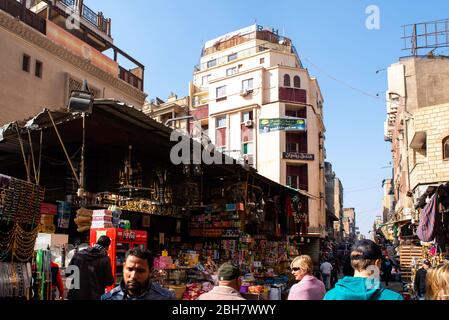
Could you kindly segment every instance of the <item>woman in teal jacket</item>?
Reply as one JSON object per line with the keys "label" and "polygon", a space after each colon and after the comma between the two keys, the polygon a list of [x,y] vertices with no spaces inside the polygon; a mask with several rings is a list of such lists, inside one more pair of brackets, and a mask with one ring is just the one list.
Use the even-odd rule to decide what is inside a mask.
{"label": "woman in teal jacket", "polygon": [[382,253],[381,249],[377,244],[370,240],[365,239],[360,241],[355,244],[350,254],[351,264],[354,269],[354,277],[347,276],[339,280],[336,284],[334,288],[326,293],[324,300],[404,300],[400,294],[385,288],[380,285],[380,269],[382,257]]}

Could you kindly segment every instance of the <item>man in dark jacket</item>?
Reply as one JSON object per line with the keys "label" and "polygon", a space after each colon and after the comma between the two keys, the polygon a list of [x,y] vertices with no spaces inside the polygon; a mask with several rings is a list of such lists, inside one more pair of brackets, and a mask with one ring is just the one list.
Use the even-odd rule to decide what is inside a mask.
{"label": "man in dark jacket", "polygon": [[91,248],[77,252],[73,257],[69,265],[70,266],[77,266],[79,269],[80,282],[79,280],[80,287],[71,289],[68,294],[67,298],[70,300],[98,300],[105,292],[105,288],[114,284],[114,280],[112,272],[111,262],[108,256],[107,251],[110,245],[111,241],[108,237],[103,235],[99,237],[96,244]]}
{"label": "man in dark jacket", "polygon": [[102,300],[176,300],[175,293],[168,290],[151,281],[151,271],[153,263],[153,257],[149,251],[137,247],[129,250],[126,254],[126,259],[123,268],[123,279],[119,286],[116,287],[101,297]]}
{"label": "man in dark jacket", "polygon": [[428,270],[430,266],[430,262],[428,260],[424,260],[421,267],[417,272],[415,276],[414,285],[415,290],[417,294],[418,300],[424,300],[426,291],[426,280],[427,270]]}
{"label": "man in dark jacket", "polygon": [[391,280],[391,274],[393,266],[393,261],[388,257],[390,256],[386,255],[385,256],[383,260],[382,259],[381,270],[383,274],[383,278],[385,282],[385,285],[388,287]]}

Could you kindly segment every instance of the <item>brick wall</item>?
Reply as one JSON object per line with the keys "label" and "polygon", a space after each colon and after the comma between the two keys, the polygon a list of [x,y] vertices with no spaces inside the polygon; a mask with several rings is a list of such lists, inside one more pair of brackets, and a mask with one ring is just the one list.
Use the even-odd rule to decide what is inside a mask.
{"label": "brick wall", "polygon": [[410,149],[409,154],[411,169],[411,173],[410,177],[412,190],[419,184],[435,183],[440,182],[449,181],[449,160],[443,160],[443,147],[442,142],[445,137],[449,136],[449,104],[442,104],[435,106],[430,106],[425,108],[421,108],[414,113],[414,131],[410,132],[409,142],[413,137],[414,132],[425,131],[427,135],[426,149],[426,153]]}

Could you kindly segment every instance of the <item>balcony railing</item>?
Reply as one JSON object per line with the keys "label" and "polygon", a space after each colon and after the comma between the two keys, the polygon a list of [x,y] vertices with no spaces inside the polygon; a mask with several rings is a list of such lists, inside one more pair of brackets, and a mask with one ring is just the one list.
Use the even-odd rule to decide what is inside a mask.
{"label": "balcony railing", "polygon": [[307,91],[303,89],[295,88],[284,87],[280,87],[279,90],[279,100],[285,102],[297,103],[301,103],[306,104],[307,102]]}
{"label": "balcony railing", "polygon": [[143,91],[143,81],[131,72],[127,70],[120,66],[119,65],[119,70],[120,70],[119,74],[119,78],[124,81],[130,84],[134,87],[142,91]]}
{"label": "balcony railing", "polygon": [[190,112],[195,118],[199,120],[203,119],[207,119],[209,115],[209,110],[208,105],[202,105],[204,106],[194,108],[190,110]]}
{"label": "balcony railing", "polygon": [[[291,47],[286,47],[281,45],[266,43],[266,44],[253,47],[239,51],[235,52],[236,58],[228,62],[228,55],[222,57],[216,58],[216,63],[212,65],[215,67],[242,58],[251,56],[257,53],[265,51],[270,49],[277,51],[291,53],[295,53]],[[204,62],[206,63],[199,64],[194,67],[194,71],[197,72],[208,69],[213,66],[208,67],[208,62]]]}
{"label": "balcony railing", "polygon": [[103,14],[100,11],[98,14],[88,7],[82,3],[81,11],[79,7],[81,3],[79,0],[59,0],[62,4],[68,8],[72,9],[74,11],[79,11],[82,18],[87,22],[109,36],[111,36],[111,20],[104,18]]}
{"label": "balcony railing", "polygon": [[75,0],[60,0],[63,4],[69,7],[74,7],[75,5]]}
{"label": "balcony railing", "polygon": [[29,10],[25,7],[19,1],[15,0],[0,0],[0,9],[10,14],[15,17],[19,17],[21,21],[22,21],[31,27],[35,29],[44,34],[46,34],[46,20],[33,12]]}

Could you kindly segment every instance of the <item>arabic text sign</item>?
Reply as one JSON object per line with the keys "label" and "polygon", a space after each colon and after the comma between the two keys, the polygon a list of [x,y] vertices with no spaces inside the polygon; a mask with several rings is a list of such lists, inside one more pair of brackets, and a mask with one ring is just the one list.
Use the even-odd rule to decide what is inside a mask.
{"label": "arabic text sign", "polygon": [[274,119],[260,119],[259,128],[262,133],[267,132],[284,130],[285,131],[306,131],[306,119],[278,118]]}

